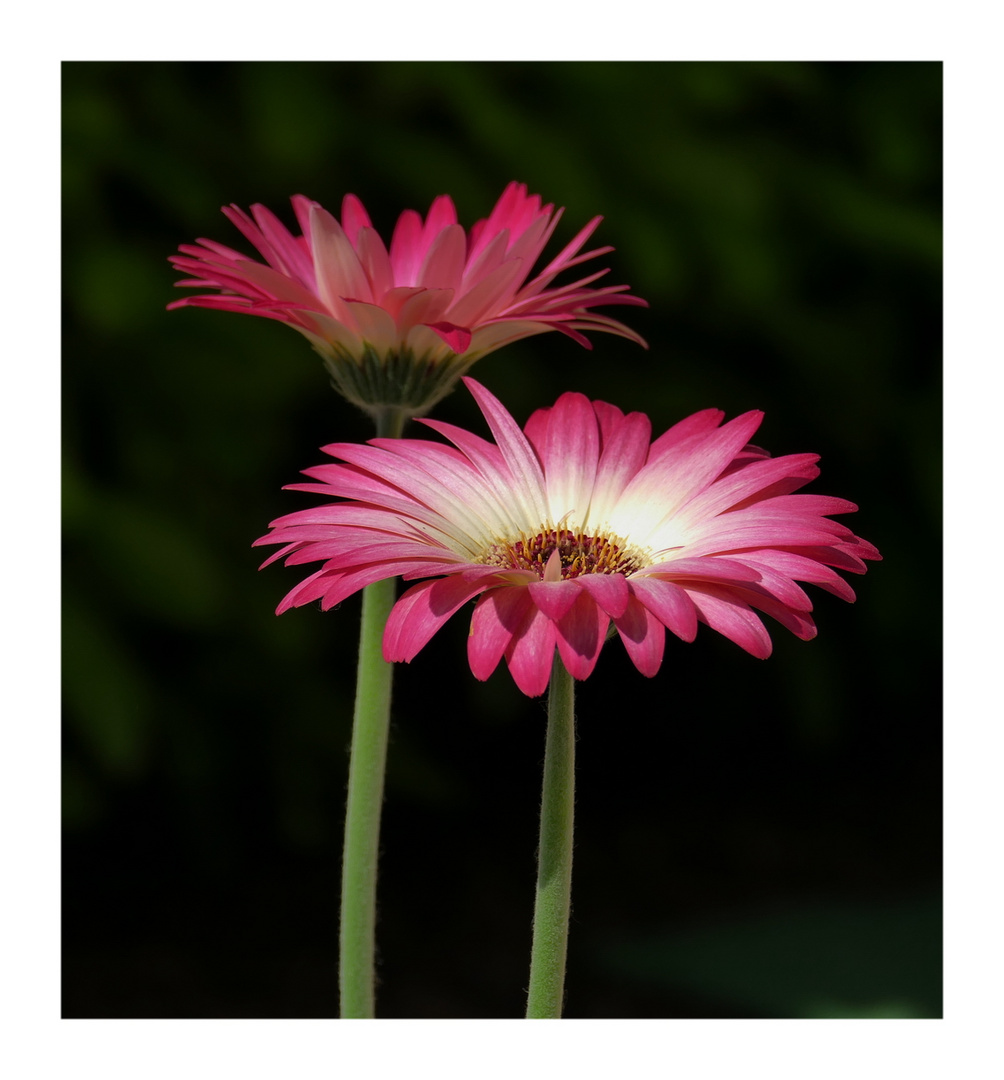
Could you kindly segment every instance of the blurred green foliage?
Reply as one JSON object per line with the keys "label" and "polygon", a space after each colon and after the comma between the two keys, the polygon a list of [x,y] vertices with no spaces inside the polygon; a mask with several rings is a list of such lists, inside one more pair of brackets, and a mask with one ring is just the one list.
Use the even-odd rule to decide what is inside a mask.
{"label": "blurred green foliage", "polygon": [[[613,643],[580,695],[578,834],[569,1016],[934,1015],[937,992],[936,915],[911,916],[940,886],[940,289],[941,65],[931,63],[68,63],[63,66],[65,899],[65,1013],[76,1016],[333,1016],[335,903],[359,602],[271,615],[296,574],[275,566],[259,575],[251,542],[305,497],[282,491],[330,440],[369,438],[368,422],[329,391],[320,361],[288,327],[206,311],[164,312],[175,293],[167,255],[200,235],[246,247],[217,208],[262,201],[292,225],[287,197],[301,191],[337,212],[344,192],[359,194],[385,236],[399,213],[449,191],[466,225],[485,215],[511,178],[566,209],[553,251],[597,212],[612,283],[628,282],[652,307],[621,312],[652,348],[595,334],[591,352],[551,334],[489,356],[475,371],[520,420],[568,388],[649,413],[658,432],[697,408],[767,411],[757,441],[775,453],[821,452],[819,490],[859,502],[854,528],[882,549],[851,607],[818,592],[819,638],[805,644],[776,629],[774,657],[760,664],[704,629],[693,646],[670,641],[661,675],[644,681]],[[382,1016],[519,1016],[525,978],[543,731],[541,706],[520,696],[503,670],[479,685],[466,668],[461,614],[397,678],[381,883]],[[808,979],[793,968],[783,994],[748,994],[760,911],[796,912],[801,941],[829,941],[835,916],[863,903],[901,917],[924,970],[905,965],[869,993],[869,970],[843,971],[823,947]],[[484,430],[463,390],[436,409],[443,419]],[[694,926],[729,948],[713,963],[681,946]],[[612,944],[632,940],[648,959],[605,968]],[[848,942],[885,934],[846,915]]]}
{"label": "blurred green foliage", "polygon": [[725,920],[646,938],[629,935],[604,947],[600,954],[607,970],[744,1003],[753,1015],[810,1018],[940,1018],[942,1009],[941,966],[941,906],[939,898],[926,897],[892,904],[845,903],[838,905],[809,904],[767,913],[755,912],[735,921]]}

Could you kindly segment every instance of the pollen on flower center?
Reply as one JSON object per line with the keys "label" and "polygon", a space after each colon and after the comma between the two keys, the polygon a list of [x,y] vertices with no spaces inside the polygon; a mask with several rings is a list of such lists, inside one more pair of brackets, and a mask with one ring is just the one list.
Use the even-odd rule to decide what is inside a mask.
{"label": "pollen on flower center", "polygon": [[534,571],[543,581],[549,560],[557,551],[561,579],[572,579],[584,574],[631,574],[648,563],[645,555],[617,537],[602,535],[588,535],[581,531],[575,532],[567,529],[543,527],[536,535],[521,534],[517,539],[498,539],[485,551],[479,561],[491,566]]}

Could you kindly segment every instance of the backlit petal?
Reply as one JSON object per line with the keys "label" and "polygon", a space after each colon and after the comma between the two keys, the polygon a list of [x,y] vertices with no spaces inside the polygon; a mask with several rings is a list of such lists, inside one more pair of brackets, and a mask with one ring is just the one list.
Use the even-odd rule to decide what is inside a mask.
{"label": "backlit petal", "polygon": [[[684,642],[694,641],[700,621],[760,659],[771,655],[771,642],[763,615],[805,641],[816,635],[811,598],[800,583],[815,584],[849,601],[855,595],[837,571],[862,573],[879,552],[831,516],[851,513],[855,504],[827,495],[796,493],[819,472],[815,454],[773,459],[747,441],[761,417],[752,412],[723,425],[716,409],[696,414],[650,445],[647,419],[569,392],[532,416],[522,432],[500,402],[477,382],[466,379],[496,441],[438,421],[425,422],[451,444],[415,439],[373,439],[369,444],[333,443],[324,449],[336,461],[304,470],[312,482],[292,485],[339,501],[281,516],[258,544],[273,544],[286,565],[323,564],[285,597],[279,610],[317,601],[328,610],[372,581],[393,577],[419,581],[394,605],[383,642],[387,658],[410,661],[458,608],[480,594],[471,618],[468,658],[475,677],[487,679],[503,656],[521,691],[535,697],[546,690],[556,648],[572,677],[583,680],[594,671],[611,619],[636,669],[652,677],[662,664],[666,628]],[[633,516],[644,527],[638,536],[629,527]]]}
{"label": "backlit petal", "polygon": [[[343,197],[340,222],[315,201],[298,194],[290,199],[301,235],[295,235],[265,206],[253,203],[250,214],[233,204],[222,211],[264,260],[249,259],[235,249],[208,239],[181,246],[170,262],[186,277],[176,284],[203,291],[168,304],[168,308],[201,307],[254,315],[287,323],[304,335],[324,358],[337,389],[374,416],[390,405],[417,416],[436,402],[470,363],[512,342],[554,330],[590,349],[587,331],[610,333],[645,344],[641,337],[622,323],[591,309],[610,304],[646,304],[642,299],[625,295],[626,286],[591,287],[606,269],[560,284],[551,284],[555,275],[613,250],[607,246],[579,254],[579,249],[600,219],[595,217],[532,281],[527,281],[563,214],[515,180],[506,187],[488,217],[465,231],[449,195],[436,196],[425,218],[410,208],[400,214],[386,247],[361,201],[352,193]],[[407,303],[422,289],[430,291],[421,302]],[[378,312],[352,307],[352,303],[374,305]],[[388,376],[381,365],[393,359]]]}
{"label": "backlit petal", "polygon": [[483,584],[471,584],[460,579],[449,577],[415,585],[404,593],[393,607],[387,622],[383,640],[383,656],[389,662],[410,662],[445,622],[467,601],[485,589]]}
{"label": "backlit petal", "polygon": [[529,696],[539,696],[546,690],[550,679],[557,634],[554,622],[547,618],[535,605],[530,608],[522,626],[507,649],[505,655],[509,670],[520,691]]}
{"label": "backlit petal", "polygon": [[514,636],[521,628],[531,613],[533,606],[528,590],[519,588],[503,588],[487,591],[478,601],[473,613],[468,641],[468,658],[472,673],[481,681],[487,680],[512,642]]}
{"label": "backlit petal", "polygon": [[665,645],[665,627],[636,597],[631,596],[623,614],[615,622],[621,640],[636,668],[647,677],[653,677],[658,671],[662,661]]}
{"label": "backlit petal", "polygon": [[583,591],[578,591],[576,600],[569,610],[556,621],[557,646],[565,667],[574,678],[582,680],[592,673],[604,642],[609,622],[609,616],[601,610],[592,598]]}

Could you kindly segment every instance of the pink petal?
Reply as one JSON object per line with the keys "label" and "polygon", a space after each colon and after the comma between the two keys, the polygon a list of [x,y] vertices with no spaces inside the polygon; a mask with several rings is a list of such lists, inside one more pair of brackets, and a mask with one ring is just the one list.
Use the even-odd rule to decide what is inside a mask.
{"label": "pink petal", "polygon": [[530,615],[533,604],[527,589],[518,588],[498,588],[484,593],[478,601],[472,616],[470,632],[468,639],[468,658],[472,673],[479,681],[486,681],[493,672],[516,634]]}
{"label": "pink petal", "polygon": [[[738,588],[754,595],[764,593],[776,600],[786,609],[799,615],[812,611],[813,605],[806,593],[788,575],[774,571],[769,565],[748,560],[743,555],[743,559],[759,576],[759,582],[738,586]],[[754,606],[764,606],[757,601],[748,600]]]}
{"label": "pink petal", "polygon": [[680,444],[667,446],[662,454],[656,458],[650,453],[648,464],[638,473],[625,489],[623,500],[642,505],[654,501],[658,502],[664,518],[668,518],[713,481],[748,440],[749,436],[759,427],[764,415],[757,411],[751,411],[714,430],[699,442],[699,451],[695,448],[682,453]]}
{"label": "pink petal", "polygon": [[517,207],[526,197],[526,186],[513,181],[509,183],[496,203],[487,219],[477,222],[471,230],[471,258],[476,257],[481,248],[488,243],[503,229],[508,229]]}
{"label": "pink petal", "polygon": [[854,590],[834,570],[814,559],[792,552],[774,549],[760,549],[744,553],[742,558],[754,566],[768,566],[776,571],[793,579],[812,583],[849,602],[853,602],[855,598]]}
{"label": "pink petal", "polygon": [[693,602],[687,592],[680,586],[657,577],[648,577],[632,576],[628,582],[632,594],[661,622],[677,636],[687,642],[692,642],[696,637],[698,626],[697,614]]}
{"label": "pink petal", "polygon": [[614,621],[620,637],[635,667],[646,677],[652,677],[658,672],[663,658],[665,643],[665,627],[636,597],[631,596],[624,613]]}
{"label": "pink petal", "polygon": [[506,253],[508,258],[519,259],[528,271],[533,267],[552,232],[557,219],[550,221],[547,214],[536,214],[529,222],[525,229],[521,231],[516,227],[511,230],[512,240]]}
{"label": "pink petal", "polygon": [[312,208],[321,206],[316,201],[299,194],[292,196],[291,201],[304,241],[309,251],[310,237],[310,213]]}
{"label": "pink petal", "polygon": [[[797,553],[825,565],[849,572],[863,574],[868,569],[861,558],[881,558],[877,553],[873,555],[862,551],[860,558],[856,553],[859,545],[849,542],[813,545],[797,545]],[[853,538],[859,542],[861,538]]]}
{"label": "pink petal", "polygon": [[427,324],[456,354],[463,354],[469,348],[471,340],[471,332],[465,328],[456,326],[448,322],[439,322]]}
{"label": "pink petal", "polygon": [[370,445],[334,444],[324,448],[328,452],[375,474],[369,477],[336,465],[317,466],[305,473],[323,480],[330,486],[330,494],[378,498],[383,507],[406,513],[408,517],[434,526],[438,531],[456,535],[458,528],[476,536],[483,532],[483,523],[451,492],[457,472],[456,468],[437,456],[428,458],[423,465],[372,443]]}
{"label": "pink petal", "polygon": [[566,668],[573,677],[580,680],[585,679],[592,673],[605,640],[609,618],[585,592],[577,591],[578,598],[573,605],[557,622],[557,646]]}
{"label": "pink petal", "polygon": [[456,224],[445,227],[436,237],[425,259],[419,274],[418,284],[428,288],[445,289],[455,291],[460,288],[466,253],[466,234],[462,226]]}
{"label": "pink petal", "polygon": [[601,456],[597,468],[593,494],[593,513],[599,518],[604,517],[634,476],[643,466],[646,460],[651,432],[651,424],[647,416],[636,412],[625,416],[621,415],[614,423],[608,413],[608,427],[603,436]]}
{"label": "pink petal", "polygon": [[454,295],[453,290],[423,288],[407,298],[401,305],[397,315],[397,321],[400,332],[405,332],[413,325],[439,323],[452,302]]}
{"label": "pink petal", "polygon": [[296,278],[310,291],[316,287],[315,271],[309,251],[299,238],[293,237],[273,213],[261,204],[255,204],[250,208],[263,236],[268,242],[274,255],[273,265],[284,273]]}
{"label": "pink petal", "polygon": [[726,594],[716,595],[705,589],[689,586],[687,591],[697,610],[699,619],[757,658],[766,659],[772,653],[772,642],[760,619],[746,603]]}
{"label": "pink petal", "polygon": [[473,395],[486,419],[512,475],[513,487],[512,498],[518,501],[527,521],[545,522],[547,515],[545,479],[540,464],[531,446],[511,416],[493,395],[473,379],[467,377],[462,380]]}
{"label": "pink petal", "polygon": [[355,248],[362,268],[369,282],[373,298],[383,306],[385,294],[394,288],[394,278],[389,256],[386,247],[375,229],[368,227],[361,227],[355,240]]}
{"label": "pink petal", "polygon": [[380,305],[353,299],[347,299],[343,307],[349,312],[352,324],[361,338],[379,350],[392,346],[397,338],[397,331],[394,321]]}
{"label": "pink petal", "polygon": [[684,442],[689,443],[699,436],[703,437],[718,428],[725,415],[723,411],[711,408],[699,411],[676,423],[653,442],[649,457],[649,461],[661,457],[667,450]]}
{"label": "pink petal", "polygon": [[532,604],[529,615],[505,653],[507,664],[515,682],[521,691],[528,696],[538,696],[546,690],[549,682],[557,636],[555,624]]}
{"label": "pink petal", "polygon": [[[493,237],[484,249],[473,255],[469,251],[462,281],[462,288],[464,292],[468,291],[476,284],[498,268],[504,262],[508,241],[508,233],[504,231]],[[468,247],[472,247],[474,238],[472,229]]]}
{"label": "pink petal", "polygon": [[276,609],[276,615],[280,615],[292,608],[313,602],[323,596],[329,585],[331,575],[326,572],[323,567],[306,578],[296,586],[285,596]]}
{"label": "pink petal", "polygon": [[742,557],[732,558],[717,556],[699,558],[675,558],[654,564],[639,571],[636,577],[640,577],[650,574],[656,574],[668,580],[696,579],[700,580],[754,582],[760,580],[758,571],[749,566]]}
{"label": "pink petal", "polygon": [[818,454],[802,454],[755,461],[734,472],[729,470],[708,489],[688,504],[688,510],[694,514],[713,516],[726,510],[741,508],[745,499],[758,501],[774,494],[782,494],[795,490],[819,475]]}
{"label": "pink petal", "polygon": [[612,618],[618,619],[624,612],[631,597],[626,578],[620,574],[584,574],[572,580],[589,594],[598,605]]}
{"label": "pink petal", "polygon": [[356,252],[336,219],[321,207],[311,210],[311,242],[317,276],[318,291],[326,306],[340,320],[344,309],[342,303],[343,298],[373,302],[372,290]]}
{"label": "pink petal", "polygon": [[744,601],[751,607],[773,618],[797,637],[803,640],[811,640],[819,633],[810,613],[811,604],[802,592],[797,608],[758,590],[736,588],[729,593],[737,599]]}
{"label": "pink petal", "polygon": [[311,293],[298,282],[264,265],[249,260],[237,263],[232,275],[217,275],[219,280],[245,295],[249,295],[249,291],[241,286],[246,283],[254,286],[254,291],[250,294],[295,303],[307,309],[322,311],[327,310],[319,297]]}
{"label": "pink petal", "polygon": [[478,327],[473,330],[471,348],[480,358],[508,344],[524,338],[548,332],[552,328],[547,325],[527,320],[517,320],[505,319]]}
{"label": "pink petal", "polygon": [[544,407],[536,410],[528,419],[524,425],[523,431],[527,439],[533,447],[538,459],[543,462],[551,411],[551,407]]}
{"label": "pink petal", "polygon": [[222,212],[231,222],[260,253],[272,267],[283,271],[282,260],[277,258],[271,246],[262,233],[260,228],[244,210],[232,203],[229,207],[221,207]]}
{"label": "pink petal", "polygon": [[354,194],[346,194],[343,199],[342,206],[341,223],[345,233],[349,240],[358,251],[359,233],[364,228],[372,230],[372,223],[361,201]]}
{"label": "pink petal", "polygon": [[354,594],[367,585],[396,575],[396,570],[383,563],[377,563],[350,571],[330,570],[325,566],[306,580],[313,583],[310,592],[304,592],[303,587],[298,587],[290,592],[277,609],[277,614],[293,606],[299,606],[317,599],[321,600],[322,610],[328,610]]}
{"label": "pink petal", "polygon": [[471,584],[455,577],[448,577],[420,583],[408,589],[395,604],[388,619],[383,640],[383,656],[389,662],[410,662],[438,630],[465,602],[484,590],[484,583]]}
{"label": "pink petal", "polygon": [[511,481],[508,467],[498,447],[483,438],[451,424],[426,418],[421,418],[417,421],[445,436],[466,456],[488,484],[492,487],[493,492],[504,506],[508,500]]}
{"label": "pink petal", "polygon": [[602,216],[596,216],[588,222],[544,269],[530,285],[540,288],[560,272],[571,264],[571,260],[581,248],[603,220]]}
{"label": "pink petal", "polygon": [[576,602],[582,591],[573,580],[560,580],[555,582],[543,581],[535,581],[530,584],[529,591],[531,597],[538,608],[554,621],[560,620]]}
{"label": "pink petal", "polygon": [[693,525],[685,551],[688,556],[698,556],[739,550],[744,548],[829,546],[838,541],[842,535],[837,524],[820,519],[801,520],[784,514],[776,515],[767,514],[747,516],[748,511],[740,511],[733,514],[722,515],[707,522]]}
{"label": "pink petal", "polygon": [[423,294],[428,291],[418,286],[395,286],[383,294],[380,304],[395,320],[399,320],[403,309],[412,298]]}
{"label": "pink petal", "polygon": [[[553,269],[543,272],[528,282],[520,292],[520,299],[532,300],[538,297],[543,300],[556,292],[570,288],[578,288],[581,284],[581,280],[570,286],[563,286],[553,289],[547,288],[555,277],[562,272],[614,250],[612,246],[607,245],[577,255],[564,261],[560,266],[551,261]],[[605,268],[585,280],[592,280],[609,272],[609,268]],[[616,289],[626,289],[628,286],[617,286]],[[642,306],[648,306],[646,301],[640,301]]]}
{"label": "pink petal", "polygon": [[585,521],[590,504],[599,454],[599,431],[595,413],[589,399],[579,393],[565,393],[560,396],[548,415],[547,430],[541,457],[552,521],[558,522],[571,512],[579,522]]}
{"label": "pink petal", "polygon": [[456,505],[462,505],[483,520],[491,520],[498,512],[499,506],[482,473],[467,456],[454,447],[425,440],[396,438],[370,440],[372,444],[400,457],[432,478],[436,485],[446,490]]}
{"label": "pink petal", "polygon": [[424,254],[421,244],[423,227],[421,218],[415,210],[404,210],[399,217],[392,236],[389,252],[389,256],[394,276],[395,286],[417,286],[419,272]]}
{"label": "pink petal", "polygon": [[498,315],[510,300],[518,283],[522,264],[517,260],[505,262],[496,269],[482,278],[468,291],[459,296],[454,306],[449,313],[451,320],[460,324],[470,326]]}
{"label": "pink petal", "polygon": [[435,198],[426,217],[422,239],[423,252],[427,252],[443,230],[457,224],[457,216],[454,204],[449,195],[440,195]]}

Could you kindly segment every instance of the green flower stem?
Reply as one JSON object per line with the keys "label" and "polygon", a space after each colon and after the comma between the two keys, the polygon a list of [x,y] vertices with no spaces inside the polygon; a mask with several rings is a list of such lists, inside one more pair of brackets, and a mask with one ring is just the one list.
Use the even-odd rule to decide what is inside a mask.
{"label": "green flower stem", "polygon": [[[397,592],[394,578],[370,584],[363,591],[361,626],[343,852],[339,962],[340,1016],[344,1018],[373,1018],[375,1014],[375,947],[376,889],[380,826],[389,725],[393,666],[382,658],[382,635]],[[399,437],[405,420],[402,413],[388,410],[377,417],[377,436]]]}
{"label": "green flower stem", "polygon": [[574,681],[556,652],[550,681],[542,798],[538,871],[534,916],[527,1018],[560,1018],[562,1010],[570,908],[574,809]]}

